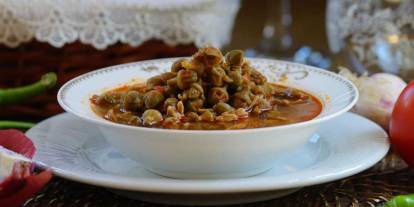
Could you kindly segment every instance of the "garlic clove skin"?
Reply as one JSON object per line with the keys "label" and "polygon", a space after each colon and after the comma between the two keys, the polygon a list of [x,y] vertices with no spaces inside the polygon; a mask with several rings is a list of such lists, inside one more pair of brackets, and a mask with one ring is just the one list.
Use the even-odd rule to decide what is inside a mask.
{"label": "garlic clove skin", "polygon": [[359,91],[360,95],[359,99],[352,111],[368,118],[381,125],[384,129],[388,130],[390,117],[395,103],[399,95],[407,84],[399,77],[395,75],[386,73],[379,73],[371,75],[372,76],[363,75],[359,77],[352,73],[346,68],[341,68],[339,74],[347,78],[353,82],[357,87]]}

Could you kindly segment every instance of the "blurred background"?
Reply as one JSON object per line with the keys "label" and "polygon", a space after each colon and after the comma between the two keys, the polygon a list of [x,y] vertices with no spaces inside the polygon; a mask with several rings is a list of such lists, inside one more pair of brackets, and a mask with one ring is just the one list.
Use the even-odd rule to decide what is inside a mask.
{"label": "blurred background", "polygon": [[347,0],[314,0],[310,1],[290,0],[267,0],[260,4],[247,0],[242,2],[241,7],[236,19],[231,42],[228,48],[241,48],[246,50],[247,55],[252,56],[266,57],[289,60],[332,70],[336,70],[340,66],[344,66],[359,74],[369,74],[377,72],[384,72],[397,75],[407,81],[414,79],[414,0],[369,0],[365,1]]}
{"label": "blurred background", "polygon": [[[247,0],[243,0],[237,16],[234,27],[230,44],[225,49],[234,49],[236,48],[245,50],[248,56],[256,57],[254,56],[281,59],[285,59],[317,66],[327,68],[331,66],[330,59],[325,57],[330,53],[328,43],[325,22],[326,0],[320,0],[305,1],[295,0],[265,0],[260,4]],[[316,60],[310,61],[312,54]]]}
{"label": "blurred background", "polygon": [[[306,1],[300,0],[290,0],[292,21],[290,33],[293,39],[292,48],[299,48],[306,45],[324,53],[329,53],[328,43],[326,33],[325,19],[326,1],[324,0],[310,0]],[[229,48],[234,48],[247,49],[259,45],[262,38],[263,29],[269,14],[269,9],[271,9],[270,13],[275,15],[275,24],[279,25],[281,17],[277,14],[282,10],[281,5],[281,1],[275,0],[273,4],[270,4],[266,1],[260,1],[263,3],[257,3],[257,1],[247,0],[243,0],[235,23]],[[274,5],[272,9],[267,6]]]}

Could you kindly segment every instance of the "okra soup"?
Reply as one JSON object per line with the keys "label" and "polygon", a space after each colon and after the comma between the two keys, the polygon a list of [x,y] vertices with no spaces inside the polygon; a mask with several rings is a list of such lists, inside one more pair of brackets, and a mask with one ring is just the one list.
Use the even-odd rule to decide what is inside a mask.
{"label": "okra soup", "polygon": [[90,100],[93,111],[103,118],[113,122],[135,126],[170,129],[209,130],[244,129],[276,126],[289,124],[311,120],[321,113],[322,105],[318,99],[310,94],[299,89],[268,82],[265,76],[256,69],[250,65],[249,61],[245,59],[242,51],[234,50],[229,52],[224,56],[217,48],[207,47],[201,49],[189,59],[180,59],[173,63],[169,71],[152,77],[142,83],[130,84],[107,91],[99,95],[93,95]]}

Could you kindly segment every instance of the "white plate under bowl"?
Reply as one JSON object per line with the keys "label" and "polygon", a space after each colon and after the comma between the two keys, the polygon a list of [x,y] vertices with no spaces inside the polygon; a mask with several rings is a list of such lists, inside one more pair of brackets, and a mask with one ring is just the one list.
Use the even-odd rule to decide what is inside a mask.
{"label": "white plate under bowl", "polygon": [[58,176],[77,181],[118,190],[117,192],[127,196],[149,201],[180,204],[225,204],[249,202],[274,198],[284,195],[302,187],[337,180],[360,172],[370,167],[383,158],[389,148],[387,135],[382,128],[371,121],[358,115],[347,113],[336,118],[322,125],[317,134],[310,138],[305,147],[279,158],[274,168],[262,174],[252,177],[232,179],[202,180],[182,180],[163,177],[149,172],[133,161],[121,155],[106,142],[95,125],[81,120],[75,116],[65,113],[48,119],[38,124],[27,132],[27,136],[32,139],[37,149],[34,159],[45,166],[51,168]]}

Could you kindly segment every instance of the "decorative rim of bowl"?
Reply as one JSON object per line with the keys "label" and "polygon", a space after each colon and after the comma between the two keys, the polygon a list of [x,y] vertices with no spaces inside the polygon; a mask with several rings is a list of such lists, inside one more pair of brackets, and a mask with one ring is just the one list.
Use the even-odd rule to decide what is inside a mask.
{"label": "decorative rim of bowl", "polygon": [[[64,84],[59,90],[57,95],[58,103],[64,110],[74,115],[83,119],[100,125],[111,126],[128,129],[136,129],[164,133],[207,133],[211,134],[224,133],[233,133],[262,131],[273,130],[279,130],[299,127],[303,127],[320,123],[338,116],[350,110],[356,103],[359,97],[359,92],[355,85],[350,81],[333,72],[315,67],[293,62],[270,59],[262,58],[248,58],[253,64],[258,62],[279,63],[293,66],[300,67],[306,71],[311,71],[319,74],[328,76],[346,85],[350,92],[350,98],[353,100],[339,110],[331,114],[322,117],[318,116],[310,120],[289,124],[276,126],[255,128],[239,129],[213,130],[199,130],[177,129],[172,129],[154,128],[126,125],[113,122],[101,118],[97,119],[86,115],[77,113],[65,100],[66,95],[70,89],[79,83],[98,75],[124,69],[128,69],[131,67],[135,67],[154,64],[162,62],[170,62],[182,58],[190,58],[188,57],[178,57],[176,58],[167,58],[148,60],[111,66],[89,72],[72,79]],[[322,100],[321,104],[325,104]],[[150,67],[148,70],[152,70]]]}

